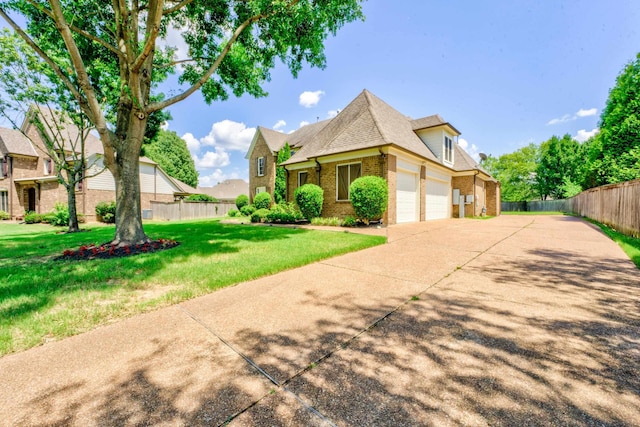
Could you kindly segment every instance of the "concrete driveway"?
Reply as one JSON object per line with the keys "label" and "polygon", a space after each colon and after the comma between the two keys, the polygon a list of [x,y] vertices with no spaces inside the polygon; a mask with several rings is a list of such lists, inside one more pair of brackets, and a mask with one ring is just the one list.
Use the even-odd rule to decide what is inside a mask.
{"label": "concrete driveway", "polygon": [[571,216],[505,216],[489,220],[449,220],[388,227],[389,243],[218,291],[209,295],[0,359],[0,425],[228,425],[235,426],[291,425],[330,426],[498,425],[640,425],[640,272],[615,243],[587,223]]}

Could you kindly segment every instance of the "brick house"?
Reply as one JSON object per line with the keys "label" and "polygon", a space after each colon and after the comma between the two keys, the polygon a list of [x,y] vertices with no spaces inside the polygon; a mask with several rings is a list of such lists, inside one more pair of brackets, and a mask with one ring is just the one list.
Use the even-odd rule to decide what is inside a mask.
{"label": "brick house", "polygon": [[[67,204],[67,195],[65,187],[59,183],[55,164],[47,153],[42,136],[36,127],[26,119],[21,130],[0,128],[0,157],[1,161],[0,180],[0,210],[9,213],[11,219],[21,219],[27,210],[42,213],[50,212],[57,203]],[[96,203],[115,201],[115,182],[111,173],[104,168],[102,144],[98,138],[89,133],[85,143],[85,161],[89,175],[98,174],[84,179],[76,189],[76,200],[78,213],[83,215],[90,221],[96,218],[95,209]],[[177,198],[198,192],[195,189],[167,175],[155,162],[145,157],[140,157],[141,202],[143,209],[151,209],[150,201],[173,201]],[[59,132],[72,140],[78,136],[79,131],[74,125],[66,123]],[[68,150],[75,144],[65,143],[65,151],[69,154]]]}
{"label": "brick house", "polygon": [[389,188],[388,209],[382,221],[389,224],[458,217],[462,207],[465,216],[500,215],[500,184],[465,152],[458,143],[459,130],[436,114],[414,120],[402,114],[365,89],[348,106],[332,119],[305,126],[290,134],[286,134],[259,126],[246,156],[250,163],[250,198],[263,190],[273,194],[277,154],[287,141],[294,155],[282,164],[287,173],[287,200],[292,202],[295,189],[305,183],[315,183],[324,189],[324,198],[322,215],[326,217],[354,215],[349,196],[349,184],[358,177],[366,175],[381,176],[387,180]]}

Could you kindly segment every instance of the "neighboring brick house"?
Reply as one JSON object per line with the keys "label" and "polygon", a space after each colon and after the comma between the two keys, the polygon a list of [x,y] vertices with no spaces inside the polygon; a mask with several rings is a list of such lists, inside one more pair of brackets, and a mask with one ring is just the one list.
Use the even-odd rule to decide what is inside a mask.
{"label": "neighboring brick house", "polygon": [[492,215],[500,215],[500,184],[468,155],[456,141],[461,132],[437,115],[414,120],[400,113],[365,89],[348,106],[332,119],[305,126],[288,135],[259,126],[246,156],[250,163],[250,197],[264,190],[273,194],[277,154],[287,141],[294,153],[290,159],[282,163],[287,172],[287,200],[291,201],[296,188],[305,183],[315,183],[324,189],[323,217],[354,215],[349,196],[349,184],[358,177],[366,175],[381,176],[387,180],[389,187],[388,209],[383,220],[389,224],[458,217],[462,199],[465,216]]}
{"label": "neighboring brick house", "polygon": [[[42,136],[34,125],[25,119],[22,130],[28,138],[19,130],[0,128],[0,157],[2,161],[0,175],[0,210],[7,212],[12,219],[22,219],[26,211],[41,213],[51,212],[57,202],[67,204],[67,195],[65,187],[58,182],[56,167],[44,148]],[[86,139],[85,156],[89,175],[101,172],[95,176],[86,178],[76,189],[77,211],[89,220],[95,220],[95,206],[101,201],[115,201],[115,182],[111,173],[104,168],[102,144],[97,137],[90,134]],[[153,161],[145,157],[140,157],[141,204],[143,209],[150,209],[150,201],[170,201],[197,192],[195,189],[169,176]],[[65,124],[60,133],[74,139],[78,134],[78,129],[73,124]]]}

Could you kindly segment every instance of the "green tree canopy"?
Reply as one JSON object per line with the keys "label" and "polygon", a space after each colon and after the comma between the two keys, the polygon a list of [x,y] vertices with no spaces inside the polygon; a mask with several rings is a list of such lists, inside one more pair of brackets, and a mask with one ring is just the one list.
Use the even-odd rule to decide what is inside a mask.
{"label": "green tree canopy", "polygon": [[155,138],[148,143],[143,145],[141,153],[159,164],[161,168],[171,176],[193,187],[197,187],[198,181],[198,172],[196,171],[194,162],[189,152],[185,141],[172,131],[166,130],[159,130]]}
{"label": "green tree canopy", "polygon": [[[105,164],[114,177],[116,186],[116,230],[113,244],[127,245],[148,241],[142,225],[138,160],[150,116],[200,91],[206,102],[227,99],[229,95],[267,96],[261,85],[270,79],[270,71],[279,59],[296,77],[305,63],[317,67],[325,67],[324,41],[346,23],[363,18],[360,0],[160,0],[107,2],[95,0],[0,0],[0,15],[50,67],[60,80],[57,89],[71,95],[97,131],[104,147]],[[188,48],[188,58],[175,58],[177,49],[163,42],[169,31],[181,31]],[[158,84],[178,70],[180,86],[166,99],[157,90]],[[12,18],[16,14],[22,15],[18,21]]]}
{"label": "green tree canopy", "polygon": [[600,131],[592,148],[590,156],[593,163],[590,169],[590,184],[600,185],[625,181],[640,178],[640,52],[633,61],[626,65],[616,80],[616,84],[610,91],[606,106],[601,115]]}
{"label": "green tree canopy", "polygon": [[543,200],[550,196],[556,199],[561,199],[575,195],[575,189],[584,181],[585,158],[586,156],[580,143],[572,138],[568,133],[561,138],[554,136],[540,145],[540,158],[536,170],[536,182],[538,190]]}
{"label": "green tree canopy", "polygon": [[482,166],[501,183],[501,190],[502,200],[511,202],[514,201],[528,201],[539,197],[535,184],[535,173],[539,156],[539,147],[532,143],[511,153],[501,155],[498,158],[491,156],[484,160]]}

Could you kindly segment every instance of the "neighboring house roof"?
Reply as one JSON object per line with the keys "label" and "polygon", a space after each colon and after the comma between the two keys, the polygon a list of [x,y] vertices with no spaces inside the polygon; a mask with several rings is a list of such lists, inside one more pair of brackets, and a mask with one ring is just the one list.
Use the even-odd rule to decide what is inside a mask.
{"label": "neighboring house roof", "polygon": [[13,154],[34,157],[38,157],[38,154],[33,146],[27,137],[17,130],[5,128],[0,128],[0,152],[5,155],[8,154]]}
{"label": "neighboring house roof", "polygon": [[209,195],[219,200],[235,200],[239,195],[244,194],[249,195],[249,183],[241,179],[228,179],[212,187],[198,187],[197,192]]}
{"label": "neighboring house roof", "polygon": [[[43,106],[32,106],[29,113],[30,115],[37,111],[41,119],[45,131],[48,137],[52,139],[55,137],[62,138],[64,150],[78,152],[80,151],[80,139],[81,133],[79,128],[67,117],[62,116],[59,112],[55,111]],[[89,132],[85,138],[85,154],[88,155],[95,153],[104,153],[102,143],[98,137]],[[31,124],[26,118],[23,127],[24,131]]]}
{"label": "neighboring house roof", "polygon": [[342,152],[393,145],[399,147],[433,161],[439,161],[436,157],[414,132],[410,120],[405,116],[365,89],[343,110],[325,126],[321,129],[290,159],[282,164],[284,165],[296,163],[318,157]]}

